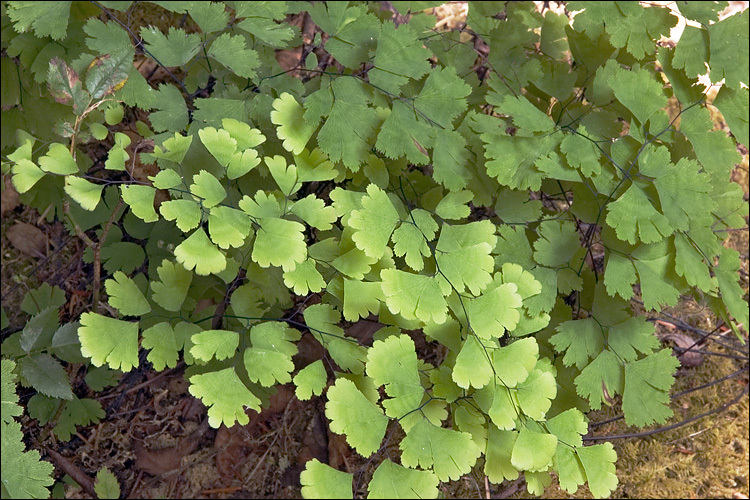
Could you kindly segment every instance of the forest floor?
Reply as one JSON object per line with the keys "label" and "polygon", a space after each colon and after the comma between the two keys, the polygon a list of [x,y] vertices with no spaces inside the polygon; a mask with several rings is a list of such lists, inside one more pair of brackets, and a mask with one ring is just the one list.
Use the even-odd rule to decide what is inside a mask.
{"label": "forest floor", "polygon": [[[208,428],[202,403],[189,394],[182,365],[160,373],[138,369],[122,377],[117,386],[85,395],[100,402],[107,415],[97,424],[79,428],[68,442],[56,442],[51,434],[41,443],[42,428],[26,415],[22,423],[27,445],[57,450],[55,498],[92,498],[87,489],[72,481],[71,475],[83,483],[106,466],[119,480],[123,498],[300,498],[299,473],[311,457],[354,473],[357,481],[370,474],[374,465],[387,456],[398,456],[398,449],[387,448],[367,462],[350,450],[343,437],[328,431],[322,397],[303,402],[295,398],[293,386],[281,386],[268,408],[259,413],[250,412],[250,422],[244,426]],[[650,315],[666,345],[683,346],[700,339],[696,332],[714,332],[698,357],[684,361],[672,392],[674,417],[659,428],[675,425],[675,429],[641,436],[612,439],[619,458],[617,467],[620,485],[612,496],[623,498],[748,498],[750,445],[748,396],[740,396],[748,386],[747,349],[708,309],[686,297],[675,307]],[[85,293],[91,278],[91,266],[82,261],[84,246],[78,238],[70,236],[60,222],[48,223],[40,213],[19,203],[8,177],[4,178],[1,222],[2,304],[10,323],[3,334],[22,328],[28,317],[19,307],[26,293],[45,282],[67,291],[61,321],[72,321],[85,310],[90,300]],[[528,497],[522,479],[497,485],[488,483],[479,463],[470,476],[442,485],[444,497],[502,498]],[[592,436],[614,436],[635,432],[621,420],[618,404],[588,413],[594,428]],[[748,287],[748,228],[728,234],[726,245],[740,251],[742,287]],[[465,3],[457,2],[437,8],[438,24],[446,27],[465,19]],[[748,194],[748,152],[741,147],[742,163],[735,166],[732,179]],[[573,498],[553,483],[544,496],[559,498]],[[71,368],[74,388],[85,374]],[[726,129],[720,114],[713,109],[717,129]],[[34,392],[20,389],[21,403],[25,404]],[[713,410],[717,411],[682,426],[677,424]],[[575,498],[591,497],[586,488],[577,491]],[[744,360],[731,357],[737,350],[744,351]],[[742,331],[747,342],[747,325]],[[366,496],[363,485],[358,494]],[[304,351],[304,336],[299,351]]]}

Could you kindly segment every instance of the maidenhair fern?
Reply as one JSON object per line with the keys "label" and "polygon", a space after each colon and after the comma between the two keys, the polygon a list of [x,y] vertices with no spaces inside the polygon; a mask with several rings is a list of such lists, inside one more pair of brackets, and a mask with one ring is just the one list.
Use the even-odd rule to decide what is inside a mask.
{"label": "maidenhair fern", "polygon": [[[276,385],[294,383],[298,399],[323,396],[328,424],[360,455],[379,463],[366,486],[369,497],[438,497],[439,483],[461,478],[478,466],[494,484],[524,474],[529,492],[541,495],[554,474],[570,494],[586,483],[596,497],[606,497],[618,486],[612,444],[583,445],[587,411],[621,396],[626,423],[643,427],[670,418],[669,392],[678,362],[656,339],[653,326],[630,310],[636,284],[647,311],[674,305],[682,294],[693,294],[733,326],[748,321],[747,302],[737,280],[739,255],[723,247],[724,229],[744,226],[747,207],[728,174],[737,158],[735,141],[713,127],[696,79],[708,63],[711,82],[725,81],[716,101],[737,141],[747,145],[747,12],[719,21],[717,13],[727,2],[678,5],[683,15],[703,24],[688,28],[675,48],[657,43],[678,21],[672,10],[635,3],[569,2],[574,18],[536,11],[533,3],[470,3],[467,29],[438,32],[431,17],[418,11],[436,2],[394,2],[401,15],[412,13],[410,22],[397,25],[376,4],[253,2],[175,2],[163,7],[190,15],[197,29],[142,27],[136,36],[121,25],[130,2],[96,4],[112,21],[68,15],[71,2],[8,2],[10,56],[19,56],[19,78],[45,81],[57,104],[49,113],[62,137],[51,138],[33,119],[3,112],[3,129],[18,129],[15,137],[3,135],[4,162],[24,203],[65,219],[71,231],[101,227],[91,258],[108,273],[103,282],[110,308],[82,313],[77,331],[82,353],[95,365],[128,371],[139,365],[139,348],[158,371],[185,359],[190,393],[205,403],[211,427],[248,423],[247,409],[259,410]],[[275,51],[302,45],[295,27],[279,21],[303,10],[328,38],[313,40],[316,57],[327,52],[337,63],[295,68],[301,79],[279,68]],[[306,498],[364,496],[362,479],[312,459],[301,474],[302,493]],[[153,89],[133,66],[133,42],[160,66],[181,68]],[[149,123],[137,122],[143,144],[133,145],[116,125],[123,117],[120,104],[148,112]],[[79,147],[90,131],[98,141],[114,133],[104,168],[93,168]],[[305,367],[293,363],[302,331],[308,331],[326,354]],[[369,343],[349,335],[344,323],[376,318],[382,326]],[[435,341],[446,355],[425,361],[414,340]],[[26,376],[40,393],[66,398],[69,394]],[[34,43],[40,54],[56,54],[32,65],[23,52]],[[134,164],[151,166],[149,180],[135,180]],[[380,453],[398,435],[400,453]],[[54,46],[61,40],[71,45],[63,55]]]}

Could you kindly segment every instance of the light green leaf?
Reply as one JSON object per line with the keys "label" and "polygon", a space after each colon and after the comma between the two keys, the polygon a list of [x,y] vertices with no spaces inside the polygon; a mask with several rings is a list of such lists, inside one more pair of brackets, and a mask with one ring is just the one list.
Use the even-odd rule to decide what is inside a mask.
{"label": "light green leaf", "polygon": [[556,372],[554,368],[546,358],[540,358],[536,365],[527,378],[517,386],[517,396],[519,404],[524,413],[535,420],[542,420],[549,409],[552,401],[556,397],[557,391]]}
{"label": "light green leaf", "polygon": [[326,206],[324,201],[313,194],[311,194],[295,202],[291,207],[291,212],[299,217],[309,225],[321,230],[327,230],[331,229],[332,225],[338,218],[336,214],[335,209],[331,206]]}
{"label": "light green leaf", "polygon": [[146,222],[156,222],[159,218],[154,209],[154,202],[156,191],[153,187],[141,185],[129,185],[121,187],[122,199],[130,206],[132,213]]}
{"label": "light green leaf", "polygon": [[79,203],[84,210],[92,211],[95,210],[100,200],[104,185],[97,185],[82,178],[70,176],[66,176],[64,190],[72,199]]}
{"label": "light green leaf", "polygon": [[232,159],[237,149],[237,141],[230,136],[229,132],[223,129],[218,130],[213,127],[206,127],[198,131],[199,137],[206,148],[211,154],[223,167],[227,167]]}
{"label": "light green leaf", "polygon": [[112,369],[119,369],[125,372],[138,365],[138,323],[128,322],[102,316],[98,314],[86,312],[81,315],[80,326],[78,331],[81,342],[81,353],[85,356],[90,358],[95,366],[101,366],[106,362]]}
{"label": "light green leaf", "polygon": [[285,92],[278,98],[273,101],[273,106],[274,110],[270,114],[271,122],[277,125],[276,133],[279,139],[283,141],[283,148],[295,155],[299,155],[304,149],[310,138],[317,128],[316,124],[312,124],[305,121],[303,117],[305,111],[302,107],[291,94]]}
{"label": "light green leaf", "polygon": [[283,275],[284,283],[288,288],[293,289],[294,293],[298,295],[303,296],[310,292],[317,293],[321,291],[326,285],[326,284],[313,259],[307,258],[303,263],[297,264],[295,268],[289,271],[285,271]]}
{"label": "light green leaf", "polygon": [[305,463],[305,469],[300,473],[301,493],[304,499],[353,499],[352,486],[353,474],[339,471],[313,458]]}
{"label": "light green leaf", "polygon": [[367,188],[367,195],[361,199],[362,209],[353,211],[348,223],[355,231],[352,238],[358,248],[364,251],[368,257],[379,258],[385,253],[385,248],[393,231],[400,221],[400,217],[387,194],[374,184],[369,184]]}
{"label": "light green leaf", "polygon": [[539,352],[538,344],[534,338],[525,338],[516,340],[508,345],[497,348],[492,351],[492,359],[496,377],[505,387],[514,387],[526,380],[529,374],[533,369],[537,363]]}
{"label": "light green leaf", "polygon": [[514,480],[518,478],[518,470],[512,465],[511,460],[512,453],[516,440],[518,436],[518,432],[514,431],[500,430],[493,425],[489,425],[488,432],[487,447],[485,453],[485,461],[484,472],[492,483],[501,484],[505,479]]}
{"label": "light green leaf", "polygon": [[233,368],[230,367],[219,371],[195,375],[190,378],[189,392],[194,396],[201,399],[208,408],[209,425],[214,428],[218,428],[222,423],[229,427],[237,423],[244,425],[250,421],[245,411],[245,406],[259,412],[261,402],[245,385],[240,379]]}
{"label": "light green leaf", "polygon": [[469,223],[464,225],[443,225],[435,251],[435,257],[439,271],[460,294],[467,288],[473,295],[478,295],[492,280],[491,273],[495,266],[494,258],[489,254],[496,246],[495,226],[488,220],[483,220]]}
{"label": "light green leaf", "polygon": [[244,243],[246,238],[252,234],[252,223],[250,217],[244,212],[233,208],[222,206],[215,206],[210,209],[210,214],[208,220],[208,227],[211,240],[224,250],[230,247],[240,248]]}
{"label": "light green leaf", "polygon": [[482,345],[476,336],[470,334],[467,338],[464,344],[456,358],[452,373],[452,380],[460,387],[464,389],[469,389],[470,387],[481,388],[488,384],[493,376],[493,367],[490,363],[491,357],[491,351],[486,346]]}
{"label": "light green leaf", "polygon": [[113,307],[119,310],[120,314],[127,316],[141,316],[151,311],[151,307],[141,291],[133,280],[120,271],[116,271],[111,279],[105,280],[106,291],[109,296],[108,302]]}
{"label": "light green leaf", "polygon": [[186,232],[198,226],[201,220],[202,215],[200,207],[197,203],[191,200],[177,199],[179,200],[171,200],[163,202],[160,206],[160,212],[166,219],[171,221],[175,220],[179,229]]}
{"label": "light green leaf", "polygon": [[185,299],[192,280],[192,273],[180,265],[177,265],[165,259],[157,270],[159,277],[161,281],[151,281],[150,285],[154,293],[152,297],[157,304],[166,310],[176,312],[180,310]]}
{"label": "light green leaf", "polygon": [[160,322],[142,332],[142,339],[141,344],[143,348],[150,349],[147,359],[153,364],[155,370],[163,370],[167,365],[171,368],[176,366],[178,358],[178,351],[184,343],[184,340],[179,346],[174,330],[170,324],[166,322]]}
{"label": "light green leaf", "polygon": [[380,303],[385,300],[380,282],[368,282],[357,280],[351,280],[344,278],[343,316],[348,321],[356,321],[360,318],[365,318],[371,314],[377,314],[379,311]]}
{"label": "light green leaf", "polygon": [[615,452],[611,443],[606,442],[598,445],[577,448],[576,452],[582,464],[585,471],[591,493],[597,498],[604,498],[609,496],[616,488],[618,484],[618,479],[615,473],[615,463],[617,459],[617,453]]}
{"label": "light green leaf", "polygon": [[453,220],[459,220],[467,217],[470,213],[470,209],[467,204],[473,199],[474,195],[470,190],[463,190],[461,191],[451,192],[445,195],[440,201],[435,209],[437,215],[444,219]]}
{"label": "light green leaf", "polygon": [[552,462],[557,447],[558,439],[555,435],[531,431],[525,427],[521,427],[513,448],[511,459],[511,464],[519,470],[532,471],[538,471],[545,470]]}
{"label": "light green leaf", "polygon": [[15,386],[17,377],[13,372],[16,365],[14,361],[7,359],[3,359],[0,363],[1,374],[0,381],[0,416],[1,414],[0,422],[7,423],[12,421],[14,417],[22,415],[24,409],[18,404],[19,398],[15,391]]}
{"label": "light green leaf", "polygon": [[230,179],[236,179],[248,173],[260,163],[260,159],[257,152],[252,149],[245,149],[247,150],[235,152],[227,168],[227,177]]}
{"label": "light green leaf", "polygon": [[377,386],[384,385],[386,394],[391,398],[383,400],[383,405],[388,416],[395,418],[401,418],[410,412],[418,408],[424,394],[424,389],[421,385],[417,368],[417,358],[414,343],[408,335],[393,335],[384,340],[374,342],[367,355],[366,373],[374,380]]}
{"label": "light green leaf", "polygon": [[189,271],[195,269],[195,273],[199,275],[206,275],[223,271],[227,264],[225,255],[215,246],[211,242],[203,229],[199,227],[191,236],[186,239],[175,248],[174,252],[176,260],[181,264]]}
{"label": "light green leaf", "polygon": [[252,260],[262,267],[279,266],[286,271],[290,271],[305,260],[307,255],[307,246],[303,236],[304,226],[298,222],[274,218],[262,218],[259,222],[260,227],[257,231],[252,254]]}
{"label": "light green leaf", "polygon": [[427,211],[420,209],[414,209],[410,213],[408,218],[393,232],[392,237],[394,244],[393,251],[396,256],[405,256],[405,263],[415,271],[421,271],[424,267],[423,256],[429,256],[431,253],[428,242],[432,241],[438,229],[438,225]]}
{"label": "light green leaf", "polygon": [[321,395],[326,385],[328,377],[325,369],[322,360],[317,360],[299,371],[293,378],[295,386],[295,394],[298,399],[303,400],[309,400],[313,394],[317,395]]}
{"label": "light green leaf", "polygon": [[14,186],[18,193],[23,194],[30,190],[45,174],[41,169],[30,160],[23,158],[16,161],[12,168],[13,177],[12,180]]}
{"label": "light green leaf", "polygon": [[292,380],[290,373],[295,369],[291,359],[297,352],[297,346],[285,339],[289,331],[282,322],[265,322],[252,327],[250,334],[252,346],[244,351],[244,363],[249,379],[254,382],[258,382],[265,387],[270,387],[277,383],[286,384]]}
{"label": "light green leaf", "polygon": [[96,476],[96,480],[94,485],[94,489],[99,499],[118,499],[120,496],[120,487],[117,479],[113,473],[106,467],[101,469],[100,469]]}
{"label": "light green leaf", "polygon": [[23,433],[20,424],[16,422],[1,422],[0,426],[2,443],[2,464],[1,468],[3,491],[7,492],[8,498],[48,498],[51,492],[46,488],[54,483],[53,473],[55,468],[50,462],[42,461],[38,450],[24,451]]}
{"label": "light green leaf", "polygon": [[202,170],[193,177],[193,183],[190,187],[190,192],[197,197],[201,198],[203,207],[208,208],[215,206],[226,198],[226,189],[222,185],[217,178],[205,170]]}
{"label": "light green leaf", "polygon": [[54,143],[50,145],[48,153],[44,156],[40,157],[38,161],[40,167],[43,171],[61,175],[66,175],[78,173],[79,169],[69,149],[63,145],[58,143]]}
{"label": "light green leaf", "polygon": [[239,344],[239,335],[237,332],[222,330],[208,330],[195,334],[190,338],[193,345],[190,349],[190,353],[194,358],[209,362],[214,357],[218,360],[222,360],[230,357],[235,354]]}
{"label": "light green leaf", "polygon": [[415,468],[419,466],[425,469],[433,468],[435,474],[440,481],[455,480],[468,473],[474,465],[481,452],[469,433],[457,431],[436,426],[426,419],[422,419],[408,431],[406,436],[399,445],[402,452],[401,462],[408,467]]}
{"label": "light green leaf", "polygon": [[328,390],[325,414],[330,421],[330,430],[338,434],[344,434],[349,445],[365,458],[371,455],[379,449],[389,420],[378,407],[366,398],[350,380],[340,378]]}
{"label": "light green leaf", "polygon": [[443,292],[436,278],[423,275],[413,274],[394,269],[383,269],[380,274],[382,282],[382,288],[388,308],[393,314],[401,314],[406,320],[417,319],[427,322],[432,321],[438,324],[445,322],[446,318],[447,306]]}
{"label": "light green leaf", "polygon": [[417,470],[404,467],[394,463],[389,459],[385,459],[375,471],[368,485],[368,498],[379,499],[399,499],[418,498],[422,499],[437,498],[439,493],[438,487],[439,481],[436,475],[430,471]]}
{"label": "light green leaf", "polygon": [[520,320],[521,314],[519,310],[522,305],[522,299],[518,292],[517,284],[511,283],[502,283],[501,274],[496,273],[493,281],[479,297],[463,301],[464,306],[472,329],[480,338],[488,340],[494,338],[500,338],[508,331],[513,331]]}

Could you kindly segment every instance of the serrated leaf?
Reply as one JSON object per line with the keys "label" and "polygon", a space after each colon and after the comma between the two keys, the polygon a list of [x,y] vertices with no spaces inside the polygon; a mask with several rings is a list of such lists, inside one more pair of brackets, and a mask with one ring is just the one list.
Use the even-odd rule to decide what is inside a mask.
{"label": "serrated leaf", "polygon": [[116,91],[123,87],[132,69],[133,57],[133,51],[128,45],[126,47],[110,54],[101,55],[95,58],[89,66],[85,80],[86,86],[93,99],[100,99],[107,95]]}
{"label": "serrated leaf", "polygon": [[123,200],[129,205],[133,214],[140,218],[146,222],[156,222],[159,218],[154,209],[154,202],[156,191],[153,187],[141,185],[128,185],[121,188]]}
{"label": "serrated leaf", "polygon": [[344,278],[343,316],[348,321],[356,321],[360,318],[365,318],[372,313],[377,314],[379,311],[380,303],[385,299],[380,282],[366,282],[358,280],[351,280]]}
{"label": "serrated leaf", "polygon": [[345,434],[347,443],[361,455],[366,458],[378,450],[384,436],[389,419],[379,408],[365,397],[350,380],[340,378],[327,391],[328,400],[325,411],[326,416],[330,421],[330,430],[338,434]]}
{"label": "serrated leaf", "polygon": [[107,467],[100,469],[96,476],[96,480],[94,484],[94,489],[99,499],[118,499],[120,496],[120,487],[116,477]]}
{"label": "serrated leaf", "polygon": [[[7,14],[14,24],[14,29],[20,34],[32,28],[37,37],[42,38],[48,36],[55,40],[60,40],[66,37],[71,1],[50,2],[40,3],[41,2],[20,1],[8,5]],[[43,496],[47,495],[46,489]]]}
{"label": "serrated leaf", "polygon": [[72,100],[73,111],[77,115],[81,115],[90,101],[90,97],[89,93],[83,90],[81,81],[76,71],[71,68],[62,60],[58,58],[53,58],[49,64],[49,69],[47,75],[47,82],[51,93],[57,102],[65,104]]}
{"label": "serrated leaf", "polygon": [[170,27],[167,35],[162,34],[160,30],[152,25],[148,27],[142,27],[140,31],[140,36],[146,43],[151,56],[159,61],[163,65],[169,67],[186,65],[198,52],[201,45],[201,40],[199,35],[195,34],[187,34],[184,30]]}
{"label": "serrated leaf", "polygon": [[303,237],[304,226],[298,222],[274,218],[261,218],[259,222],[260,227],[256,232],[256,237],[251,258],[262,267],[279,266],[286,271],[290,271],[298,264],[305,260],[307,253],[307,247]]}
{"label": "serrated leaf", "polygon": [[372,84],[386,92],[398,95],[402,87],[410,78],[417,79],[421,77],[430,70],[430,65],[427,60],[431,55],[408,24],[402,24],[397,28],[392,22],[385,22],[380,34],[374,60],[374,67],[367,73]]}
{"label": "serrated leaf", "polygon": [[24,451],[23,434],[20,424],[16,422],[4,423],[0,424],[2,440],[2,465],[1,469],[3,490],[7,492],[9,498],[47,498],[51,492],[46,488],[54,483],[53,473],[55,469],[51,463],[42,461],[38,451],[34,450]]}
{"label": "serrated leaf", "polygon": [[61,364],[50,355],[46,353],[35,353],[19,359],[18,363],[20,376],[24,382],[32,387],[39,392],[48,396],[69,400],[73,398],[73,394],[70,381],[67,373]]}
{"label": "serrated leaf", "polygon": [[194,396],[201,399],[208,408],[209,425],[214,428],[218,428],[222,423],[229,427],[237,423],[244,425],[250,421],[245,411],[246,407],[259,411],[261,402],[242,382],[233,368],[229,367],[223,370],[190,376],[189,392]]}
{"label": "serrated leaf", "polygon": [[199,275],[206,275],[223,271],[226,267],[227,263],[225,255],[217,248],[211,242],[203,229],[199,227],[191,236],[186,239],[175,248],[174,253],[176,260],[181,264],[189,271],[195,269],[195,273]]}
{"label": "serrated leaf", "polygon": [[60,441],[68,441],[75,432],[77,426],[84,426],[98,422],[105,416],[105,412],[98,401],[87,398],[80,399],[74,396],[72,400],[66,402],[53,431]]}
{"label": "serrated leaf", "polygon": [[623,393],[623,410],[627,424],[641,427],[655,423],[662,423],[674,413],[668,405],[670,400],[669,390],[674,382],[673,374],[680,364],[678,359],[671,354],[671,349],[663,349],[637,361],[625,363],[625,389]]}
{"label": "serrated leaf", "polygon": [[153,107],[157,109],[149,114],[149,119],[154,131],[159,132],[169,131],[170,132],[178,132],[183,130],[188,125],[189,117],[187,106],[183,97],[179,90],[176,86],[169,84],[160,84],[159,89],[155,94]]}
{"label": "serrated leaf", "polygon": [[212,57],[228,68],[238,76],[245,78],[255,78],[256,74],[256,68],[260,65],[260,61],[257,52],[254,50],[246,48],[246,42],[244,37],[239,35],[234,36],[228,33],[224,33],[213,41],[208,51],[208,56]]}
{"label": "serrated leaf", "polygon": [[43,350],[48,346],[53,336],[59,325],[58,320],[58,307],[51,306],[42,310],[28,321],[24,327],[20,339],[20,347],[27,353],[37,350]]}
{"label": "serrated leaf", "polygon": [[113,274],[113,279],[109,279],[105,281],[106,291],[109,297],[108,301],[111,306],[119,310],[120,314],[127,316],[141,316],[151,311],[151,307],[146,299],[134,281],[119,270]]}
{"label": "serrated leaf", "polygon": [[113,369],[119,369],[125,372],[139,365],[138,358],[138,323],[128,322],[91,313],[82,313],[80,321],[81,325],[78,331],[81,342],[81,351],[84,356],[89,357],[95,366],[101,366],[106,363]]}

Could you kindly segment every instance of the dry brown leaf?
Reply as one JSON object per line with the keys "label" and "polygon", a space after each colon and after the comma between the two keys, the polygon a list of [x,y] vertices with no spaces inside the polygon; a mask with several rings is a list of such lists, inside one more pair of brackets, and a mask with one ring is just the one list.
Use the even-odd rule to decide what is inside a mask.
{"label": "dry brown leaf", "polygon": [[4,177],[4,190],[0,199],[0,216],[4,216],[8,212],[16,208],[19,204],[19,195],[12,184],[10,175]]}
{"label": "dry brown leaf", "polygon": [[143,442],[138,441],[135,443],[136,467],[154,476],[156,476],[180,468],[182,457],[189,455],[198,447],[199,440],[189,436],[180,440],[178,445],[158,450],[149,450],[144,446]]}
{"label": "dry brown leaf", "polygon": [[31,224],[21,222],[17,222],[7,230],[7,236],[12,245],[21,252],[29,256],[42,258],[46,257],[47,237],[39,228]]}

